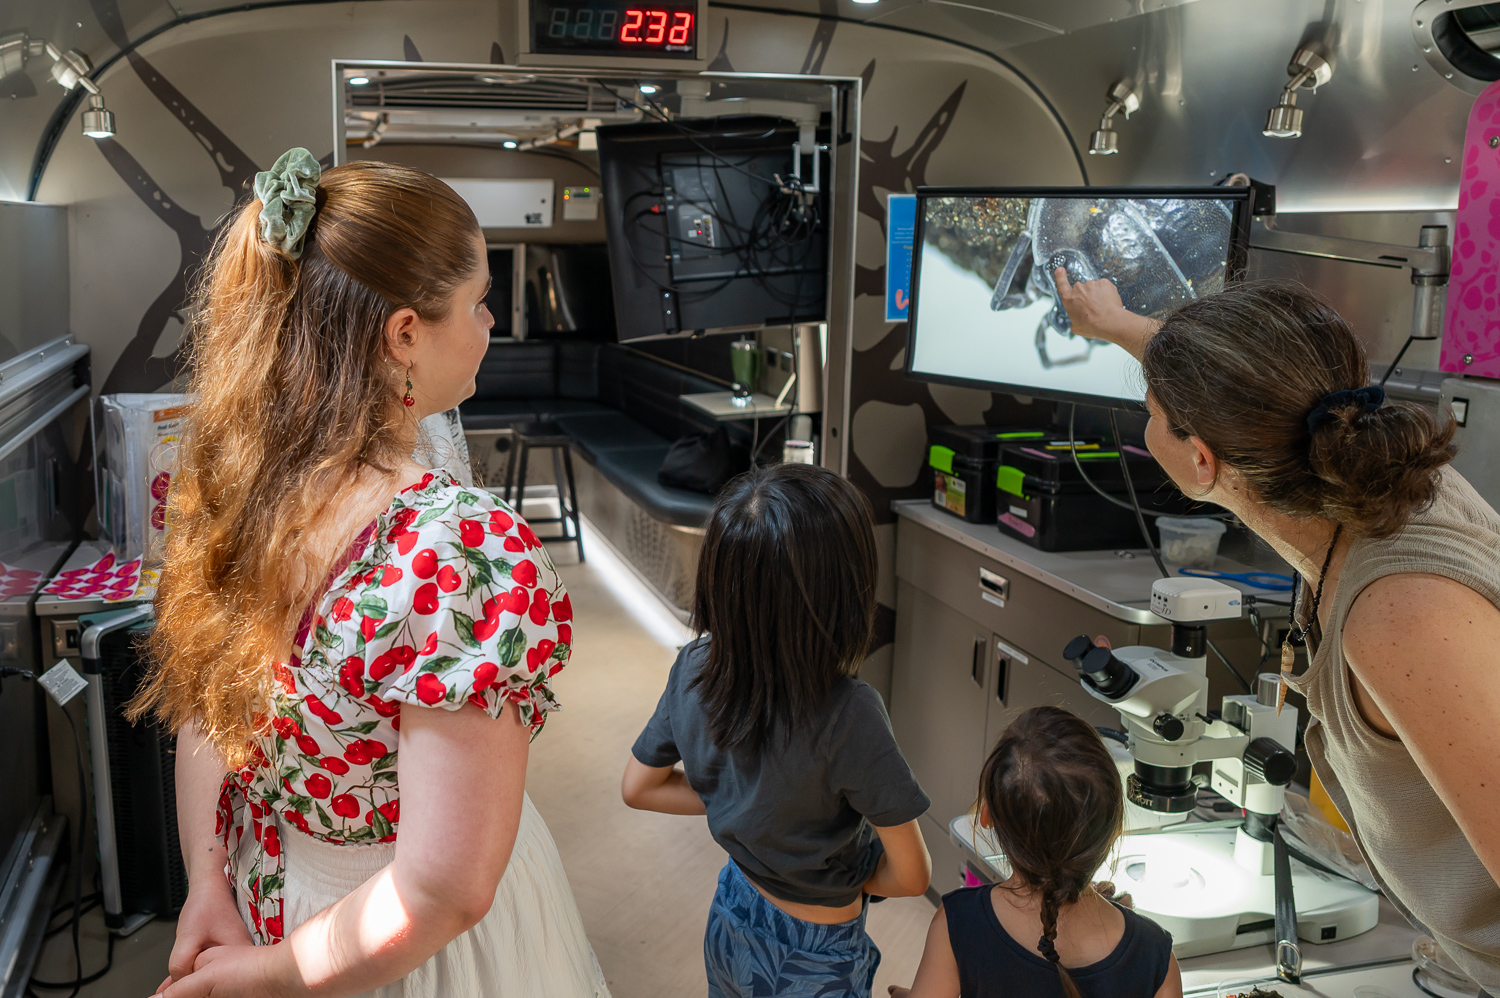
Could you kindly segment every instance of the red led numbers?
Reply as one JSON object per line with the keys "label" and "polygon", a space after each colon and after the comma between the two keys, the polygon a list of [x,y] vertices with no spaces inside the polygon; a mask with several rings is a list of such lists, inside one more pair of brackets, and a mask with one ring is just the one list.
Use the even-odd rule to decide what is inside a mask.
{"label": "red led numbers", "polygon": [[647,10],[646,14],[647,22],[647,33],[644,40],[647,44],[658,45],[662,43],[665,37],[668,20],[668,15],[666,11],[656,10]]}
{"label": "red led numbers", "polygon": [[691,12],[683,11],[670,12],[663,10],[641,9],[626,9],[625,20],[620,30],[619,40],[626,44],[669,45],[689,45],[694,16]]}
{"label": "red led numbers", "polygon": [[645,41],[640,34],[640,29],[643,23],[645,12],[638,9],[628,9],[625,13],[626,17],[625,22],[621,29],[620,41],[633,44]]}

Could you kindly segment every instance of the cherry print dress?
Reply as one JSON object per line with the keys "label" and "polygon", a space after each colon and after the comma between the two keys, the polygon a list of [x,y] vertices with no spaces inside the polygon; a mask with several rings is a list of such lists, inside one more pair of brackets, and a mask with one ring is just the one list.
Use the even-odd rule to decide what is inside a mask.
{"label": "cherry print dress", "polygon": [[[354,543],[298,638],[291,661],[276,668],[277,687],[250,765],[226,776],[219,801],[218,830],[229,850],[228,872],[251,936],[260,944],[276,944],[304,921],[360,886],[394,858],[400,829],[399,729],[402,706],[455,710],[470,702],[497,718],[512,708],[536,735],[557,703],[549,684],[571,654],[571,604],[541,543],[522,519],[490,493],[463,486],[440,468],[396,496],[391,505]],[[489,914],[407,977],[368,994],[368,998],[491,998],[546,995],[550,998],[607,998],[608,993],[551,836],[527,795],[514,850]]]}

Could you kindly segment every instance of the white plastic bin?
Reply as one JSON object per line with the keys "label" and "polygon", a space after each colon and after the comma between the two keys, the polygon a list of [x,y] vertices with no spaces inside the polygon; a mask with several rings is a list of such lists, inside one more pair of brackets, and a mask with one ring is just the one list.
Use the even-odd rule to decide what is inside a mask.
{"label": "white plastic bin", "polygon": [[1227,529],[1222,521],[1209,518],[1187,518],[1159,517],[1156,522],[1160,533],[1162,560],[1180,567],[1211,569],[1218,552],[1220,542]]}

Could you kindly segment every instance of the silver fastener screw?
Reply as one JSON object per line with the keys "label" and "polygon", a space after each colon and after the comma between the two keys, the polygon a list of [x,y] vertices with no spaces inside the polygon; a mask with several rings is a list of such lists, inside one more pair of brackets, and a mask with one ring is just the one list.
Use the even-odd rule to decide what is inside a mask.
{"label": "silver fastener screw", "polygon": [[1463,362],[1466,366],[1472,364],[1473,360],[1473,354],[1465,354],[1463,358]]}

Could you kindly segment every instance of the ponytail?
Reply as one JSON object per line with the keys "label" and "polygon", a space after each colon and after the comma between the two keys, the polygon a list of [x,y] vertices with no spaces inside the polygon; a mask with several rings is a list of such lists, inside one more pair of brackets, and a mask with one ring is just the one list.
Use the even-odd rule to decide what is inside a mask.
{"label": "ponytail", "polygon": [[193,722],[234,768],[252,758],[252,738],[262,730],[276,662],[284,660],[302,614],[319,596],[335,555],[307,551],[305,540],[351,482],[367,471],[388,474],[409,451],[403,437],[409,417],[403,404],[400,373],[385,346],[384,326],[392,312],[407,306],[432,323],[446,317],[456,288],[477,271],[480,229],[468,205],[442,181],[407,167],[358,161],[325,172],[317,189],[315,213],[295,260],[282,239],[273,246],[260,235],[261,200],[245,200],[214,246],[195,291],[189,340],[193,404],[168,505],[173,527],[168,537],[151,646],[154,668],[127,712],[132,721],[153,714],[174,732]]}

